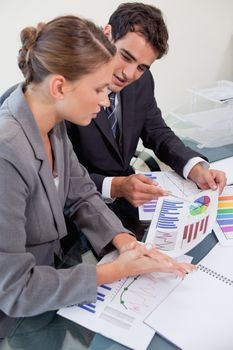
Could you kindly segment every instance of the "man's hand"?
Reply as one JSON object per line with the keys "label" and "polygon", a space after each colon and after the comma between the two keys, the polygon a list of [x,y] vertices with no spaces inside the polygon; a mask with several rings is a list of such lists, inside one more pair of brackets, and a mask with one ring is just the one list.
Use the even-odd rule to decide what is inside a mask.
{"label": "man's hand", "polygon": [[189,179],[196,183],[199,188],[203,190],[210,189],[216,190],[218,186],[219,188],[219,193],[221,194],[223,190],[223,189],[226,185],[226,181],[227,181],[225,173],[222,171],[210,169],[206,169],[200,164],[196,164],[191,170],[188,176]]}
{"label": "man's hand", "polygon": [[135,208],[149,201],[159,197],[168,195],[168,191],[159,187],[157,182],[150,179],[142,174],[134,174],[129,176],[123,177],[117,177],[113,178],[112,182],[111,193],[111,197],[115,198],[118,197],[123,197],[127,199]]}

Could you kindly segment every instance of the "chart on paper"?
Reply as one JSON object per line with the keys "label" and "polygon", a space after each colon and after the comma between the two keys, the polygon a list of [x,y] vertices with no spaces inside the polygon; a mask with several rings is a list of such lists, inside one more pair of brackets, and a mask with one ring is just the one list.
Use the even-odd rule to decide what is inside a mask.
{"label": "chart on paper", "polygon": [[[144,275],[126,278],[114,283],[101,285],[97,290],[97,303],[77,304],[70,307],[59,310],[58,314],[78,323],[83,326],[121,343],[133,349],[143,350],[147,348],[154,334],[154,330],[143,322],[146,316],[167,297],[168,294],[181,282],[181,278],[176,277],[172,274],[164,273],[153,273]],[[180,260],[185,262],[190,262],[191,258],[187,256],[183,256]]]}
{"label": "chart on paper", "polygon": [[233,245],[233,186],[229,186],[224,188],[224,192],[220,195],[218,205],[217,213],[217,217],[216,219],[217,223],[214,228],[215,233],[217,236],[221,245]]}
{"label": "chart on paper", "polygon": [[[157,182],[159,187],[169,191],[174,194],[182,198],[186,198],[189,196],[200,192],[196,185],[191,181],[184,179],[173,171],[166,172],[147,172],[143,174],[149,178]],[[149,202],[145,203],[138,208],[139,214],[139,219],[142,221],[148,221],[152,220],[153,214],[155,212],[157,205],[157,199],[156,199]]]}
{"label": "chart on paper", "polygon": [[180,254],[184,254],[191,249],[203,239],[212,231],[215,221],[217,213],[218,197],[218,191],[207,190],[189,197],[189,202],[187,201],[177,200],[172,197],[160,198],[158,200],[156,211],[154,214],[148,233],[146,241],[155,244],[161,250],[168,252],[173,256],[179,256]]}

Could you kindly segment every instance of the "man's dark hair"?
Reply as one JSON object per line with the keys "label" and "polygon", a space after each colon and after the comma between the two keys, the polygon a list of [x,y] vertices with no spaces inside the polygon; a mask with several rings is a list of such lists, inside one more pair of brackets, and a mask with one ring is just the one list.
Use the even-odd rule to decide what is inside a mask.
{"label": "man's dark hair", "polygon": [[112,26],[112,37],[114,41],[116,41],[123,37],[129,32],[135,32],[141,34],[146,40],[155,50],[158,54],[158,59],[168,52],[168,31],[165,23],[163,17],[161,10],[151,5],[141,3],[137,2],[132,3],[122,3],[111,16],[108,23]]}

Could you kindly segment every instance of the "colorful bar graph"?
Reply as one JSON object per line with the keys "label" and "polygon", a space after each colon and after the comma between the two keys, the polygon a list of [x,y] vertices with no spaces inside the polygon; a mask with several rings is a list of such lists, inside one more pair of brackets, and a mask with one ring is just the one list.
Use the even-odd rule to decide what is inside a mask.
{"label": "colorful bar graph", "polygon": [[217,222],[221,229],[221,230],[225,236],[226,239],[233,239],[233,196],[231,195],[223,195],[219,197],[219,198],[217,214]]}

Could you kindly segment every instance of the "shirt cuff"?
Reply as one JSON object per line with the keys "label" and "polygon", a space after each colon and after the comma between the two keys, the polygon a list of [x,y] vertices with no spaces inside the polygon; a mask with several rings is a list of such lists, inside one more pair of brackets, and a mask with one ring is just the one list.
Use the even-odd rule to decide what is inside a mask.
{"label": "shirt cuff", "polygon": [[113,177],[105,177],[102,184],[102,197],[105,202],[106,203],[110,203],[114,202],[115,198],[111,198],[111,188]]}
{"label": "shirt cuff", "polygon": [[191,159],[190,159],[184,167],[183,172],[183,177],[187,179],[189,174],[191,170],[195,165],[200,163],[204,168],[208,169],[210,166],[210,164],[202,158],[200,157],[195,157]]}

